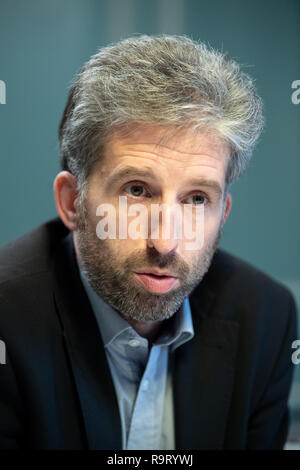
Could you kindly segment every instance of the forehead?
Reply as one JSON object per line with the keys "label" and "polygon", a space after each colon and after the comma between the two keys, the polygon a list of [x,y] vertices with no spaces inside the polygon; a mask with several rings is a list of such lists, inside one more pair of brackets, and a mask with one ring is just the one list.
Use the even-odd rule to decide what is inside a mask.
{"label": "forehead", "polygon": [[107,141],[106,148],[110,154],[112,149],[114,154],[124,147],[132,145],[149,146],[155,147],[157,151],[163,151],[164,148],[186,155],[200,155],[205,152],[210,152],[227,153],[229,148],[225,141],[209,130],[198,130],[194,131],[190,128],[183,128],[179,129],[174,127],[158,126],[147,126],[140,125],[132,128],[125,134],[121,132],[114,132]]}
{"label": "forehead", "polygon": [[201,130],[194,131],[188,128],[182,129],[163,126],[140,126],[133,128],[127,134],[114,132],[106,142],[104,154],[99,164],[99,169],[106,177],[115,170],[127,164],[138,167],[151,167],[166,178],[180,176],[190,176],[196,173],[217,177],[220,183],[224,182],[226,170],[230,154],[229,147],[222,139],[212,132]]}

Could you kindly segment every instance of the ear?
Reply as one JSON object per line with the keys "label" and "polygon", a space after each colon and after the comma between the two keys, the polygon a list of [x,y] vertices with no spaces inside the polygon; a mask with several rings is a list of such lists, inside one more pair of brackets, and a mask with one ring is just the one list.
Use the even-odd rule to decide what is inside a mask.
{"label": "ear", "polygon": [[72,231],[77,230],[77,219],[76,206],[75,202],[78,195],[77,189],[77,181],[76,177],[67,171],[61,171],[56,177],[54,181],[54,192],[56,205],[58,213],[62,221],[67,228]]}
{"label": "ear", "polygon": [[229,215],[232,205],[232,198],[231,193],[228,193],[226,196],[226,200],[225,200],[223,213],[222,220],[222,226],[224,225]]}

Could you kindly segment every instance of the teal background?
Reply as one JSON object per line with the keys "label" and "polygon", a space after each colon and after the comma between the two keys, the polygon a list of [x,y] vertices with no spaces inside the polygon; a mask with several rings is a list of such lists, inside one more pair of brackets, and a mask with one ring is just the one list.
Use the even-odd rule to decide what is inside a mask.
{"label": "teal background", "polygon": [[[52,185],[59,168],[57,129],[71,81],[82,65],[101,46],[135,33],[156,34],[160,33],[185,34],[224,50],[241,63],[254,78],[265,103],[266,127],[247,171],[232,188],[233,205],[220,246],[250,262],[289,287],[300,306],[300,157],[300,106],[291,102],[291,83],[300,78],[300,0],[254,0],[250,1],[232,0],[223,1],[173,0],[0,0],[0,79],[6,82],[6,104],[0,105],[0,244],[5,243],[50,218],[56,215]],[[300,389],[295,382],[291,399],[295,417],[300,406]],[[296,370],[296,380],[300,375],[300,364]]]}

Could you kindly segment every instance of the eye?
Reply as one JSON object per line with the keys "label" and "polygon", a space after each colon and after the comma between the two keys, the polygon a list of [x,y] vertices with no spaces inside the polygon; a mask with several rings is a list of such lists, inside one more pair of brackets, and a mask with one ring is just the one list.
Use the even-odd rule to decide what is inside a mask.
{"label": "eye", "polygon": [[135,197],[142,197],[142,196],[146,197],[148,193],[147,192],[143,185],[137,184],[131,184],[127,186],[126,186],[124,190],[128,194]]}
{"label": "eye", "polygon": [[188,204],[199,205],[203,204],[206,205],[208,201],[208,198],[202,194],[195,194],[186,199],[187,203]]}

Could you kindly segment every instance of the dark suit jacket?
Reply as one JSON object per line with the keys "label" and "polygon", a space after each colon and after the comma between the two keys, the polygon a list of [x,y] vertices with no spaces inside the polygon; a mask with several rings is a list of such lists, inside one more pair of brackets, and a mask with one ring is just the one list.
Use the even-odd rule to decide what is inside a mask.
{"label": "dark suit jacket", "polygon": [[[98,327],[80,279],[76,265],[72,236],[58,219],[54,219],[0,249],[0,337],[6,345],[6,364],[0,364],[0,448],[71,449],[121,449],[121,427],[116,396]],[[195,332],[195,337],[175,351],[173,376],[176,449],[257,449],[282,448],[286,439],[289,416],[287,402],[292,377],[291,344],[296,337],[296,308],[292,295],[286,288],[252,266],[218,248],[215,254],[210,268],[202,281],[190,296],[190,300]]]}

